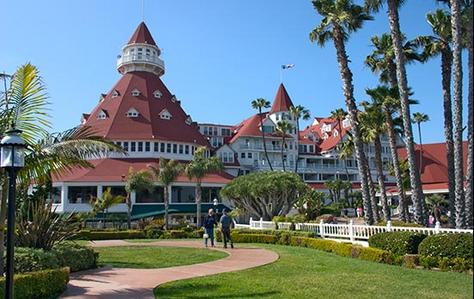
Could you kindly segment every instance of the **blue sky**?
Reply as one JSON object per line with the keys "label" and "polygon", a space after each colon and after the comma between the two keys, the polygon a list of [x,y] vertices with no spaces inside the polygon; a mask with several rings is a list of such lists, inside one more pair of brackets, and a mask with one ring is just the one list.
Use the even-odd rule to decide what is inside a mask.
{"label": "blue sky", "polygon": [[[321,21],[309,0],[290,1],[280,0],[201,1],[167,0],[146,0],[145,5],[145,21],[159,46],[166,66],[166,73],[162,78],[170,90],[177,95],[186,111],[197,121],[227,124],[236,124],[253,113],[250,100],[260,97],[273,101],[280,79],[281,64],[295,64],[294,68],[284,72],[283,81],[294,103],[308,107],[314,116],[327,116],[331,110],[344,106],[340,76],[332,43],[322,49],[308,40],[309,32]],[[120,76],[116,70],[116,58],[142,18],[141,0],[74,0],[62,1],[0,0],[0,71],[11,73],[20,65],[28,61],[38,66],[48,88],[54,131],[59,131],[78,125],[82,112],[89,112],[96,105],[100,94],[109,91]],[[440,66],[437,58],[423,65],[417,64],[408,66],[408,80],[415,93],[414,98],[421,102],[411,110],[427,113],[432,120],[423,126],[424,142],[439,142],[444,141]],[[367,99],[364,89],[377,86],[377,77],[362,63],[370,50],[370,37],[388,31],[388,21],[384,10],[349,39],[347,49],[354,75],[355,95],[358,102]],[[401,10],[402,29],[409,39],[421,34],[430,34],[431,30],[425,20],[425,13],[441,7],[433,0],[410,0]]]}

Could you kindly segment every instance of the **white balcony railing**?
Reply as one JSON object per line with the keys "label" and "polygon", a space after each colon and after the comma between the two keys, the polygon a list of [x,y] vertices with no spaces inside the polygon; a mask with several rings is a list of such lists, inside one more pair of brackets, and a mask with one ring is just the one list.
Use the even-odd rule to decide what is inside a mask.
{"label": "white balcony railing", "polygon": [[136,55],[127,55],[119,56],[118,60],[117,61],[117,66],[120,67],[123,65],[130,63],[139,63],[141,62],[146,63],[150,63],[163,69],[164,67],[164,62],[160,58],[155,55],[140,55],[134,54]]}

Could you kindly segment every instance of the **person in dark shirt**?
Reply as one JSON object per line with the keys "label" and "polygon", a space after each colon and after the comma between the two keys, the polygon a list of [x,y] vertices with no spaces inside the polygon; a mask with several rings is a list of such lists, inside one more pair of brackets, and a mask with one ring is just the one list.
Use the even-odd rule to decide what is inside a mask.
{"label": "person in dark shirt", "polygon": [[[213,247],[215,247],[214,242],[214,228],[217,224],[217,223],[213,209],[209,209],[208,214],[205,218],[203,224],[205,237],[204,239],[205,247],[208,247],[208,239],[210,239],[212,248]],[[207,239],[206,237],[207,234]]]}
{"label": "person in dark shirt", "polygon": [[227,210],[225,208],[223,211],[223,215],[220,220],[222,236],[223,238],[224,248],[227,248],[227,243],[230,242],[231,249],[232,248],[234,248],[230,233],[231,227],[233,224],[232,218],[227,214]]}

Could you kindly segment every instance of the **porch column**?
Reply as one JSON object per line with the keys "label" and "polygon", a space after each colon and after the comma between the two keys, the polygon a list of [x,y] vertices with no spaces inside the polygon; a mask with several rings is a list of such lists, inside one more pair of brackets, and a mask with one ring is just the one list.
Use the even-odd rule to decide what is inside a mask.
{"label": "porch column", "polygon": [[97,198],[101,198],[103,193],[103,187],[102,185],[98,185],[97,188]]}
{"label": "porch column", "polygon": [[69,199],[68,198],[68,186],[64,184],[61,187],[61,197],[62,211],[64,212],[68,212]]}

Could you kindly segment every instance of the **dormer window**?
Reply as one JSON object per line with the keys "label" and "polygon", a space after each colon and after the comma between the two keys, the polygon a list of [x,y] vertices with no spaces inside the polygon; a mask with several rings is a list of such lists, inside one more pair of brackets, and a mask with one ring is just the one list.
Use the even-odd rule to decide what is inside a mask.
{"label": "dormer window", "polygon": [[172,102],[176,102],[177,99],[175,95],[174,94],[171,98],[171,100]]}
{"label": "dormer window", "polygon": [[350,127],[350,120],[348,119],[344,119],[342,122],[342,124],[343,128],[347,128]]}
{"label": "dormer window", "polygon": [[101,94],[99,100],[99,102],[101,102],[105,99],[106,95],[107,94]]}
{"label": "dormer window", "polygon": [[162,97],[162,93],[158,90],[157,90],[153,92],[153,96],[158,99],[160,99]]}
{"label": "dormer window", "polygon": [[100,110],[100,111],[97,115],[97,119],[102,120],[107,118],[107,112],[104,110]]}
{"label": "dormer window", "polygon": [[329,137],[327,133],[325,132],[322,134],[322,138],[325,140]]}
{"label": "dormer window", "polygon": [[134,88],[131,93],[132,95],[132,96],[136,97],[140,95],[142,93],[136,88]]}
{"label": "dormer window", "polygon": [[120,94],[117,90],[114,90],[112,93],[112,98],[118,97]]}
{"label": "dormer window", "polygon": [[126,117],[135,118],[139,116],[139,112],[134,108],[130,108],[127,113],[126,115],[128,116]]}
{"label": "dormer window", "polygon": [[339,136],[339,134],[338,130],[333,130],[333,134],[332,134],[334,138],[338,136]]}
{"label": "dormer window", "polygon": [[159,115],[161,119],[170,120],[172,116],[168,110],[167,109],[163,109],[160,113]]}
{"label": "dormer window", "polygon": [[188,115],[185,121],[185,122],[187,125],[191,125],[192,123],[192,118],[189,116]]}
{"label": "dormer window", "polygon": [[325,124],[321,127],[321,131],[324,132],[331,132],[332,129],[330,124]]}

